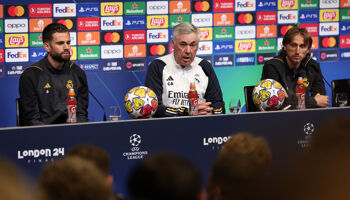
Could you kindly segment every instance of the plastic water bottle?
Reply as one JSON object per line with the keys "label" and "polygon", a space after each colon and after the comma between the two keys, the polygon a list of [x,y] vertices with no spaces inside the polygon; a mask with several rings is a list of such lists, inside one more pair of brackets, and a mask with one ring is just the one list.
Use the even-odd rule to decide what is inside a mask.
{"label": "plastic water bottle", "polygon": [[195,84],[196,83],[192,82],[190,84],[190,89],[188,93],[189,107],[189,115],[194,116],[198,115],[198,95]]}
{"label": "plastic water bottle", "polygon": [[303,79],[302,77],[298,77],[298,79],[296,89],[296,93],[298,100],[297,109],[305,109],[305,87],[303,83],[304,83]]}
{"label": "plastic water bottle", "polygon": [[77,122],[76,111],[77,107],[77,103],[75,95],[74,89],[70,89],[68,95],[66,103],[67,107],[68,115],[67,119],[67,123],[75,123]]}

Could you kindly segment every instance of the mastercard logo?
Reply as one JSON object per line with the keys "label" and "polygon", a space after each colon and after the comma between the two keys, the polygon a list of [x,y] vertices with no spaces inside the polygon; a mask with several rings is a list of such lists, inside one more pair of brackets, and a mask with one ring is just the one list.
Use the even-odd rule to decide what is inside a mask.
{"label": "mastercard logo", "polygon": [[73,28],[73,21],[70,19],[64,19],[66,20],[62,19],[56,22],[64,25],[69,29],[69,30]]}
{"label": "mastercard logo", "polygon": [[337,43],[337,42],[336,38],[332,37],[327,37],[323,38],[321,42],[322,42],[322,46],[325,48],[331,48],[336,47]]}
{"label": "mastercard logo", "polygon": [[200,12],[205,12],[209,11],[210,7],[210,5],[208,1],[197,1],[194,6],[195,11]]}
{"label": "mastercard logo", "polygon": [[239,24],[251,24],[253,21],[253,15],[250,13],[242,13],[240,14],[239,14],[237,19],[238,19]]}
{"label": "mastercard logo", "polygon": [[158,44],[160,45],[152,45],[150,48],[150,54],[153,56],[157,56],[164,55],[166,51],[166,47],[164,45]]}
{"label": "mastercard logo", "polygon": [[104,35],[104,40],[108,43],[116,43],[120,41],[120,34],[116,32],[109,32]]}
{"label": "mastercard logo", "polygon": [[10,6],[8,9],[8,15],[12,17],[19,17],[24,15],[25,11],[23,7],[21,6]]}
{"label": "mastercard logo", "polygon": [[287,32],[289,29],[293,27],[293,25],[289,25],[287,26],[282,26],[280,30],[280,33],[284,36]]}

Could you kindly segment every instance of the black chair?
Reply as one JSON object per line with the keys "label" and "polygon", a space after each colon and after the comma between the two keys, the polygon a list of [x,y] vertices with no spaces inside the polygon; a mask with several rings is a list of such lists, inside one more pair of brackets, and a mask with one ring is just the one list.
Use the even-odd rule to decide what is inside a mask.
{"label": "black chair", "polygon": [[[350,96],[350,79],[337,79],[339,80],[334,80],[331,82],[332,90],[332,105],[333,107],[337,107],[338,106],[336,102],[336,94],[339,93],[346,93],[348,99]],[[346,105],[349,105],[349,101],[348,104]]]}
{"label": "black chair", "polygon": [[21,100],[20,98],[16,98],[16,125],[18,126],[22,126],[22,113]]}
{"label": "black chair", "polygon": [[258,107],[256,107],[253,101],[252,94],[253,91],[255,86],[246,86],[244,87],[244,91],[246,106],[246,112],[258,112],[260,111]]}

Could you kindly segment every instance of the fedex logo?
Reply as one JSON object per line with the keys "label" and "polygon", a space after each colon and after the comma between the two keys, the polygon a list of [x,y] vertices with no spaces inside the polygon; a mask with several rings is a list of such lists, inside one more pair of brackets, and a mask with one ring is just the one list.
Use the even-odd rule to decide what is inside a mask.
{"label": "fedex logo", "polygon": [[278,14],[278,23],[281,24],[288,24],[297,23],[298,21],[297,15],[298,17],[298,11],[279,11]]}
{"label": "fedex logo", "polygon": [[249,0],[238,0],[236,1],[235,2],[235,10],[238,11],[254,11],[256,10],[255,5],[255,1]]}
{"label": "fedex logo", "polygon": [[121,17],[101,17],[101,30],[122,30],[123,28],[123,18]]}
{"label": "fedex logo", "polygon": [[168,42],[169,38],[168,30],[166,29],[158,29],[154,30],[147,30],[147,43],[157,43]]}
{"label": "fedex logo", "polygon": [[321,36],[326,35],[339,35],[339,23],[320,23],[319,32],[319,33]]}
{"label": "fedex logo", "polygon": [[338,9],[335,9],[331,10],[320,10],[320,14],[321,18],[320,17],[320,22],[335,21],[339,21],[339,11]]}
{"label": "fedex logo", "polygon": [[211,54],[213,53],[213,45],[212,41],[206,41],[204,42],[199,42],[198,52],[197,53],[198,55]]}
{"label": "fedex logo", "polygon": [[54,17],[75,17],[76,15],[76,4],[65,3],[63,4],[55,4],[53,5],[54,9],[54,14],[53,12]]}
{"label": "fedex logo", "polygon": [[13,49],[5,49],[5,61],[8,62],[28,62],[29,60],[29,56],[28,58],[29,53],[28,48],[17,48]]}

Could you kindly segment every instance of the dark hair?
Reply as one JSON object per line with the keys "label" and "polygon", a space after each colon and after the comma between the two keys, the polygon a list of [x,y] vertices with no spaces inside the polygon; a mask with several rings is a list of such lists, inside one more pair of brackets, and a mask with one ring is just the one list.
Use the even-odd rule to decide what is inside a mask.
{"label": "dark hair", "polygon": [[40,175],[39,180],[39,200],[75,200],[79,199],[90,200],[95,200],[99,199],[108,200],[113,200],[113,192],[102,173],[97,168],[94,164],[82,158],[75,156],[69,156],[46,165]]}
{"label": "dark hair", "polygon": [[144,160],[133,169],[128,180],[128,189],[131,199],[156,200],[165,200],[163,199],[172,200],[194,200],[199,199],[199,195],[201,190],[201,180],[200,175],[194,166],[190,162],[183,158],[169,153],[163,153],[150,156]]}
{"label": "dark hair", "polygon": [[103,149],[93,145],[87,144],[80,144],[75,146],[70,149],[67,155],[70,156],[77,156],[85,159],[95,164],[98,169],[100,169],[103,174],[107,176],[109,173],[109,168],[110,158],[108,153]]}
{"label": "dark hair", "polygon": [[52,23],[48,25],[44,28],[42,35],[43,41],[43,43],[48,42],[52,40],[52,35],[57,32],[60,33],[69,32],[68,28],[64,25],[59,23]]}
{"label": "dark hair", "polygon": [[[304,43],[308,46],[308,49],[311,49],[312,43],[312,39],[310,35],[306,29],[301,27],[295,26],[291,28],[290,28],[284,36],[282,42],[283,46],[285,46],[291,43],[294,36],[298,34],[302,35],[304,39]],[[280,50],[280,54],[282,55],[285,55],[286,53],[284,49],[283,48]]]}

